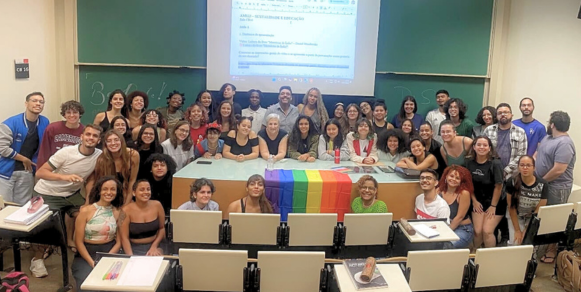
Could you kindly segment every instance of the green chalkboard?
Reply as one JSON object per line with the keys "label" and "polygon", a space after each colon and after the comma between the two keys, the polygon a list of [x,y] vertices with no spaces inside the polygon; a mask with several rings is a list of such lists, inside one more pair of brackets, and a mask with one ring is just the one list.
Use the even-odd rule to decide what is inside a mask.
{"label": "green chalkboard", "polygon": [[454,0],[383,0],[381,5],[377,60],[377,71],[428,73],[435,73],[469,75],[486,75],[487,71],[493,9],[493,0],[478,0],[474,1]]}
{"label": "green chalkboard", "polygon": [[[207,4],[206,0],[173,0],[169,1],[149,0],[77,0],[78,49],[79,63],[143,64],[148,65],[206,66],[206,50]],[[486,75],[487,69],[492,19],[493,0],[382,0],[381,4],[377,59],[377,71],[479,75]]]}
{"label": "green chalkboard", "polygon": [[[108,94],[116,89],[122,89],[127,93],[134,90],[146,91],[149,95],[150,103],[149,109],[166,105],[166,98],[169,92],[175,89],[186,93],[186,105],[190,104],[195,100],[197,93],[205,88],[205,71],[197,69],[157,68],[139,68],[92,66],[80,66],[80,96],[86,112],[82,119],[83,124],[92,122],[96,113],[106,110],[108,99]],[[388,108],[390,120],[400,108],[402,98],[408,95],[415,96],[418,103],[418,112],[424,116],[430,110],[436,107],[435,98],[435,92],[443,88],[447,89],[453,97],[461,97],[468,105],[468,116],[473,120],[481,107],[484,88],[484,79],[472,78],[378,74],[376,78],[375,97],[384,100]],[[325,104],[331,116],[334,105],[338,102],[349,103],[359,103],[363,98],[359,96],[343,96],[327,95],[323,92]],[[267,93],[261,103],[264,107],[277,102],[277,94]],[[238,92],[234,98],[245,108],[248,104],[248,99],[246,93]],[[302,100],[303,94],[299,92],[294,94],[294,101]]]}
{"label": "green chalkboard", "polygon": [[206,0],[77,0],[78,60],[82,63],[102,63],[189,66],[206,66],[206,13],[207,9]]}

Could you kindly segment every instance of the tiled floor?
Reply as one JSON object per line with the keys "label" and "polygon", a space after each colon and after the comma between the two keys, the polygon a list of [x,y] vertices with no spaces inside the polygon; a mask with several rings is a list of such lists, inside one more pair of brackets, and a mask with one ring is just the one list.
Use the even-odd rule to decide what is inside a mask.
{"label": "tiled floor", "polygon": [[[62,287],[62,279],[61,260],[60,255],[54,254],[45,261],[45,263],[49,276],[41,279],[30,277],[30,291],[35,292],[43,292],[56,291]],[[537,292],[561,292],[565,290],[556,282],[552,280],[553,270],[553,265],[547,264],[539,263],[535,279],[532,286],[532,291]],[[29,268],[30,266],[31,252],[23,251],[22,254],[22,265],[23,271],[29,275],[31,275]],[[13,266],[13,255],[11,250],[4,252],[4,265],[5,269]],[[69,250],[69,260],[72,264],[73,255]],[[5,276],[7,272],[0,272],[0,276]],[[71,283],[74,287],[74,280],[71,274]]]}

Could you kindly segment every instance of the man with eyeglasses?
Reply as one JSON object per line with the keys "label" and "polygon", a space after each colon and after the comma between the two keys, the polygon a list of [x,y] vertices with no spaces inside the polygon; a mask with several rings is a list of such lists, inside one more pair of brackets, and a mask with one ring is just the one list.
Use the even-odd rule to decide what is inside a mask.
{"label": "man with eyeglasses", "polygon": [[527,155],[531,156],[536,152],[539,142],[547,135],[545,127],[542,123],[537,120],[533,118],[534,107],[534,103],[532,99],[527,96],[520,101],[519,108],[522,114],[522,118],[512,121],[515,125],[522,128],[525,132],[527,136]]}
{"label": "man with eyeglasses", "polygon": [[45,117],[39,114],[43,111],[45,100],[43,94],[39,92],[34,92],[27,95],[25,101],[26,112],[11,117],[5,120],[0,126],[0,193],[5,201],[12,202],[22,205],[26,203],[32,196],[32,192],[34,184],[34,175],[39,149],[40,141],[42,141],[45,130],[49,124],[49,120]]}
{"label": "man with eyeglasses", "polygon": [[438,173],[432,169],[426,169],[421,171],[419,180],[420,186],[424,192],[416,197],[415,204],[415,212],[418,219],[431,219],[444,218],[449,220],[450,214],[450,210],[448,204],[442,197],[437,194],[436,188],[438,184]]}
{"label": "man with eyeglasses", "polygon": [[495,149],[501,160],[504,170],[504,178],[506,179],[510,178],[513,172],[517,170],[519,157],[527,154],[527,137],[525,131],[512,123],[512,113],[510,105],[506,103],[501,103],[496,107],[498,122],[486,128],[482,134],[490,138]]}

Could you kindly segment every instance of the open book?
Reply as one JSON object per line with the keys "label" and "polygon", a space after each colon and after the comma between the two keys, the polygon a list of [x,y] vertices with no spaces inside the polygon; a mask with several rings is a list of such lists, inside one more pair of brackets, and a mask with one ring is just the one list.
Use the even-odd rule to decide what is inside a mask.
{"label": "open book", "polygon": [[385,279],[381,274],[379,270],[376,266],[373,278],[370,282],[366,282],[360,279],[360,276],[363,269],[365,267],[366,259],[354,259],[352,260],[345,260],[344,264],[354,285],[357,290],[365,290],[385,288],[389,286],[388,285]]}

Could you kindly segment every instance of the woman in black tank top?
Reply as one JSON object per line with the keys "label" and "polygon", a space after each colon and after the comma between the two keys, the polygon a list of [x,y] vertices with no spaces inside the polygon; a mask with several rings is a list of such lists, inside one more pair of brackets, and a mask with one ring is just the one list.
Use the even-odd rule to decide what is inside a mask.
{"label": "woman in black tank top", "polygon": [[469,214],[471,195],[474,191],[471,174],[466,168],[455,165],[446,168],[440,180],[439,185],[440,194],[446,201],[450,208],[450,227],[460,239],[457,241],[453,241],[452,244],[455,248],[467,248],[472,241],[474,234],[473,226]]}
{"label": "woman in black tank top", "polygon": [[247,182],[246,189],[246,196],[242,198],[231,203],[228,208],[228,211],[223,213],[224,215],[224,219],[229,219],[229,213],[273,213],[273,208],[270,202],[265,195],[265,180],[261,175],[255,174],[250,177]]}

